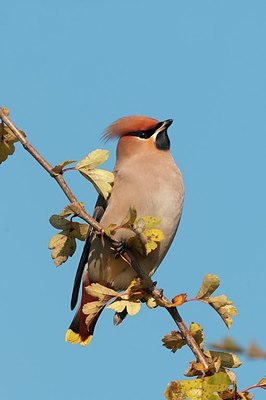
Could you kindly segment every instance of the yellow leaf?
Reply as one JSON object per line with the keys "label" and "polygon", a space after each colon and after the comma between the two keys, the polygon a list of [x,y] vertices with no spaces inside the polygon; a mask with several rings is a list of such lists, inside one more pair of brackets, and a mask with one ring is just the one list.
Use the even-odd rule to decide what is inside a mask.
{"label": "yellow leaf", "polygon": [[96,315],[103,306],[104,304],[100,301],[95,301],[91,302],[84,304],[82,308],[82,312],[86,315],[90,315],[92,314]]}
{"label": "yellow leaf", "polygon": [[146,303],[147,307],[151,309],[157,307],[157,305],[156,300],[152,297],[150,297],[147,301]]}
{"label": "yellow leaf", "polygon": [[64,167],[68,165],[72,164],[77,161],[75,160],[66,160],[64,161],[58,165],[55,166],[52,170],[57,174],[61,174],[63,170]]}
{"label": "yellow leaf", "polygon": [[165,394],[166,399],[171,400],[180,400],[184,399],[199,400],[206,400],[215,399],[219,398],[218,393],[226,390],[231,383],[229,378],[226,373],[220,372],[213,375],[198,379],[188,380],[179,381],[170,383],[167,388]]}
{"label": "yellow leaf", "polygon": [[128,314],[132,316],[136,315],[140,310],[141,309],[141,305],[140,301],[132,302],[134,301],[128,301],[126,306]]}
{"label": "yellow leaf", "polygon": [[107,307],[108,308],[120,313],[121,312],[124,310],[127,304],[127,300],[116,300]]}
{"label": "yellow leaf", "polygon": [[158,246],[155,242],[151,241],[145,244],[146,254],[147,255],[152,251],[156,249]]}
{"label": "yellow leaf", "polygon": [[217,351],[213,351],[205,350],[204,353],[205,356],[209,358],[214,359],[219,357],[221,361],[221,366],[227,368],[238,368],[243,363],[239,360],[238,356],[232,353],[229,353]]}
{"label": "yellow leaf", "polygon": [[68,236],[63,232],[52,237],[49,243],[49,247],[52,251],[52,257],[54,260],[54,262],[57,267],[63,263],[68,259],[68,257],[73,255],[75,251],[76,247],[76,244],[75,239]]}
{"label": "yellow leaf", "polygon": [[85,288],[86,292],[90,295],[99,298],[100,300],[102,299],[106,296],[109,296],[110,298],[119,296],[119,293],[114,290],[110,288],[108,288],[98,283],[93,283],[91,284]]}
{"label": "yellow leaf", "polygon": [[203,329],[199,324],[195,323],[191,323],[190,326],[190,332],[201,349],[203,349],[204,345],[204,338]]}
{"label": "yellow leaf", "polygon": [[82,208],[84,208],[84,203],[82,202],[75,202],[71,203],[63,209],[60,214],[60,217],[67,217],[71,215],[79,215],[80,210],[80,206]]}
{"label": "yellow leaf", "polygon": [[85,158],[78,162],[75,167],[77,169],[93,169],[98,166],[105,162],[108,158],[109,156],[109,150],[97,149],[88,154]]}
{"label": "yellow leaf", "polygon": [[83,168],[80,168],[79,171],[82,175],[92,183],[99,194],[100,194],[106,199],[107,199],[112,188],[112,184],[114,180],[114,174],[110,172],[105,170],[95,169],[87,170]]}
{"label": "yellow leaf", "polygon": [[146,228],[154,228],[152,227],[156,226],[161,223],[161,218],[156,217],[152,216],[143,216],[142,219],[144,221]]}
{"label": "yellow leaf", "polygon": [[231,301],[229,301],[225,295],[219,295],[221,296],[217,296],[206,299],[206,300],[219,314],[225,323],[229,329],[231,325],[233,321],[234,320],[230,317],[232,316],[236,316],[237,314],[237,309],[233,306]]}

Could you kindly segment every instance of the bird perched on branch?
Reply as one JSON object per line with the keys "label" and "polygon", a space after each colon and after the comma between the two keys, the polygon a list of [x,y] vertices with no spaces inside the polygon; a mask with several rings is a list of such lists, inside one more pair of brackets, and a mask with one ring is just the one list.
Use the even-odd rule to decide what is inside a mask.
{"label": "bird perched on branch", "polygon": [[[119,225],[131,206],[136,208],[138,216],[155,216],[161,219],[160,228],[164,234],[164,238],[155,250],[146,255],[141,254],[134,249],[132,251],[140,266],[149,276],[153,275],[165,256],[173,240],[181,218],[184,195],[184,189],[182,176],[170,153],[170,142],[167,131],[173,121],[169,119],[161,122],[155,119],[143,116],[128,116],[120,119],[111,124],[105,131],[104,138],[109,139],[118,138],[116,163],[114,169],[114,184],[109,198],[105,201],[103,197],[99,196],[93,216],[105,228],[111,224]],[[80,283],[82,288],[81,304],[66,334],[66,341],[74,343],[88,344],[92,337],[96,322],[102,310],[92,317],[89,323],[85,323],[88,316],[82,312],[83,305],[98,300],[86,292],[86,288],[92,283],[96,282],[119,291],[127,288],[136,275],[132,267],[121,257],[117,257],[107,241],[103,241],[94,234],[90,234],[87,238],[75,278],[71,304],[71,310],[77,305]],[[116,231],[114,238],[126,244],[134,233],[131,229],[121,228]],[[126,315],[126,311],[116,314],[114,322],[118,325]]]}

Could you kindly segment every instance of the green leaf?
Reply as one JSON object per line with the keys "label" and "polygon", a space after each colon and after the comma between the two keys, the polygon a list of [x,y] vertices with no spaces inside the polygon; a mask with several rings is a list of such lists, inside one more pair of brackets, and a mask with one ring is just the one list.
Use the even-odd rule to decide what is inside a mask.
{"label": "green leaf", "polygon": [[97,149],[88,154],[87,156],[76,164],[75,168],[79,170],[80,169],[91,169],[91,170],[105,162],[108,159],[109,155],[109,150]]}
{"label": "green leaf", "polygon": [[214,359],[219,357],[221,361],[221,366],[227,368],[238,368],[243,363],[239,360],[238,356],[232,353],[223,352],[217,351],[213,351],[205,350],[204,353],[205,356],[209,358]]}
{"label": "green leaf", "polygon": [[198,293],[196,297],[199,299],[205,299],[209,298],[212,293],[219,287],[220,283],[219,277],[215,275],[209,274],[207,274],[204,278]]}
{"label": "green leaf", "polygon": [[166,389],[165,396],[167,400],[180,400],[184,399],[197,400],[210,400],[212,396],[216,396],[221,392],[225,391],[231,383],[229,378],[226,373],[222,372],[218,372],[212,376],[198,379],[190,380],[185,380],[181,381],[171,382]]}
{"label": "green leaf", "polygon": [[64,217],[55,214],[50,217],[49,221],[54,228],[59,229],[65,230],[70,224],[70,221],[66,220]]}

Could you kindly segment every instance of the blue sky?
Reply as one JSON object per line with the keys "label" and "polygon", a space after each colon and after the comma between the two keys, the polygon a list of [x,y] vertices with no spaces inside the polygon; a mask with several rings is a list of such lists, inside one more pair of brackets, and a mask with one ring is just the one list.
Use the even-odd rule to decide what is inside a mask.
{"label": "blue sky", "polygon": [[[178,234],[167,257],[154,277],[169,297],[182,292],[195,295],[205,274],[210,273],[218,274],[221,279],[221,291],[233,300],[240,312],[229,333],[245,347],[253,337],[265,350],[265,279],[266,187],[265,183],[266,113],[266,78],[265,21],[266,5],[264,1],[134,1],[5,1],[1,0],[1,81],[0,104],[9,108],[14,122],[27,132],[28,138],[53,165],[66,159],[80,159],[93,149],[103,147],[112,151],[106,167],[112,169],[115,158],[115,143],[104,144],[99,141],[100,135],[106,126],[121,116],[135,114],[146,115],[161,119],[174,118],[174,123],[169,130],[173,155],[183,173],[186,187],[185,207]],[[59,211],[68,203],[63,194],[51,179],[21,147],[17,146],[16,155],[0,166],[1,198],[1,267],[0,299],[2,322],[0,337],[1,375],[0,396],[4,399],[70,400],[74,397],[93,400],[110,399],[162,399],[164,390],[169,380],[180,379],[193,355],[186,348],[174,355],[161,346],[160,338],[175,327],[164,309],[143,310],[135,318],[129,317],[119,329],[112,326],[112,312],[108,309],[101,317],[93,341],[89,347],[72,346],[64,342],[64,335],[72,316],[69,307],[71,288],[81,249],[61,268],[54,268],[47,245],[54,232],[47,219]],[[194,321],[203,324],[208,342],[220,339],[229,332],[213,310],[201,304],[189,303],[179,309],[186,322]],[[256,382],[265,374],[265,361],[247,361],[238,371],[240,389]],[[79,174],[70,174],[66,179],[78,197],[92,211],[96,195],[93,190]],[[257,390],[255,398],[262,399],[265,394]]]}

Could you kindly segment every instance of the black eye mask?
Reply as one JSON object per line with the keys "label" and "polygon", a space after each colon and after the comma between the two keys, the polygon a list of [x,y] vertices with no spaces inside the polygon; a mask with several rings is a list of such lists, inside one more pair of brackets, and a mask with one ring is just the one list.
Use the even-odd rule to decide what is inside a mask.
{"label": "black eye mask", "polygon": [[152,129],[146,130],[140,130],[133,132],[128,133],[124,136],[134,136],[138,137],[142,139],[148,139],[155,133],[158,128],[162,126],[162,124],[164,123],[160,122]]}

